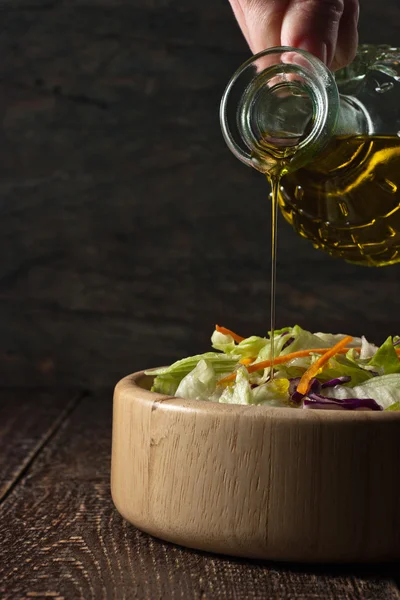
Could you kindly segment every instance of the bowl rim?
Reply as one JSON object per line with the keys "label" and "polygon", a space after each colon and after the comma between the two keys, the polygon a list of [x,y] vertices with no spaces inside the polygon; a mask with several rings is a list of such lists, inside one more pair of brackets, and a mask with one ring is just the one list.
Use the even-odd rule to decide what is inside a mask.
{"label": "bowl rim", "polygon": [[153,369],[147,369],[135,372],[121,379],[115,387],[115,395],[128,395],[151,405],[156,404],[168,410],[181,410],[210,415],[232,415],[254,417],[258,415],[284,419],[309,420],[328,420],[334,422],[364,422],[377,419],[387,421],[400,422],[400,411],[375,411],[363,410],[345,411],[332,409],[298,410],[288,407],[278,407],[262,405],[244,405],[220,403],[203,400],[192,400],[150,391],[140,384],[141,380],[149,380],[152,376],[148,373]]}

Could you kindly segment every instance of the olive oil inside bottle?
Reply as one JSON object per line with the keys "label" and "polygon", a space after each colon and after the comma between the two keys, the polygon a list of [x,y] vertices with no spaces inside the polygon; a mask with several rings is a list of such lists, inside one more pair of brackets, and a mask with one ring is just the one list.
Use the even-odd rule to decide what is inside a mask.
{"label": "olive oil inside bottle", "polygon": [[303,168],[293,172],[286,172],[281,181],[278,200],[283,215],[300,235],[312,241],[313,246],[352,263],[370,266],[382,266],[400,262],[400,138],[396,136],[368,136],[334,137],[321,154]]}

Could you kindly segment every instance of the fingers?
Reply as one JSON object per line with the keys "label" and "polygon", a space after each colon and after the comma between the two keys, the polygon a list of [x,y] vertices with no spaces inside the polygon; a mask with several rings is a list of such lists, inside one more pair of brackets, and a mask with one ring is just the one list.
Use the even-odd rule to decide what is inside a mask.
{"label": "fingers", "polygon": [[339,25],[344,9],[344,0],[291,0],[285,15],[282,26],[281,40],[283,44],[301,48],[315,55],[328,65],[332,62],[335,52],[339,29]]}
{"label": "fingers", "polygon": [[290,0],[229,0],[232,8],[243,34],[247,41],[251,50],[255,54],[272,47],[281,45],[281,31],[282,23],[286,9],[289,4]]}
{"label": "fingers", "polygon": [[230,0],[234,14],[245,37],[251,49],[254,54],[275,46],[290,46],[304,49],[318,57],[330,67],[335,70],[344,66],[352,61],[356,52],[358,41],[357,27],[359,10],[358,0]]}
{"label": "fingers", "polygon": [[344,12],[340,21],[336,50],[331,64],[330,65],[331,69],[335,71],[346,66],[352,62],[356,54],[358,43],[358,29],[359,5],[358,0],[345,0]]}
{"label": "fingers", "polygon": [[249,34],[249,44],[253,53],[257,53],[263,50],[281,45],[281,29],[284,16],[289,0],[260,0],[250,3],[246,12],[246,21]]}
{"label": "fingers", "polygon": [[[241,3],[240,0],[229,0],[236,19],[245,38],[251,48],[248,29],[246,22],[246,15]],[[248,3],[244,2],[245,9]]]}

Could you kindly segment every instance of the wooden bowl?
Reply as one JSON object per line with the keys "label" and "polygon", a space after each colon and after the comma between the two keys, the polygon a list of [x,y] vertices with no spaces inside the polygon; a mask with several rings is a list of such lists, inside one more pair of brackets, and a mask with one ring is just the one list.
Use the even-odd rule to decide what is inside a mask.
{"label": "wooden bowl", "polygon": [[114,503],[121,515],[140,529],[162,539],[200,550],[254,558],[306,562],[369,562],[398,560],[400,556],[400,412],[351,412],[231,405],[179,399],[150,392],[152,378],[141,372],[125,378],[116,385],[114,402],[111,486]]}

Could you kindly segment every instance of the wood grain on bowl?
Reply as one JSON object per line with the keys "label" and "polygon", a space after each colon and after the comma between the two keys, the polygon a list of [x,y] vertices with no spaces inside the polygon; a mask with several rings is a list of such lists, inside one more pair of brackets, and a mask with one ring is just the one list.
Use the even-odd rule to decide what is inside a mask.
{"label": "wood grain on bowl", "polygon": [[117,509],[129,521],[142,530],[162,539],[198,549],[246,557],[308,562],[363,562],[400,559],[400,487],[400,413],[378,413],[355,411],[311,411],[260,406],[243,406],[184,400],[150,392],[151,377],[137,373],[120,381],[115,390],[114,401],[112,465],[112,494]]}

